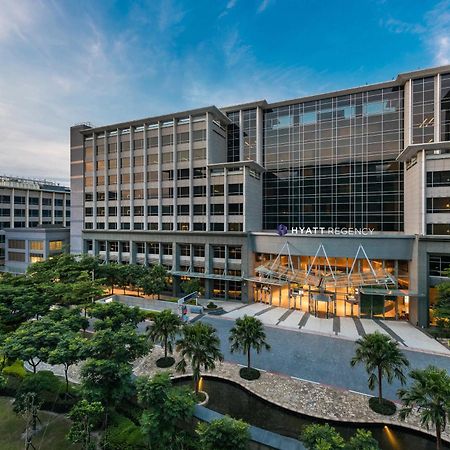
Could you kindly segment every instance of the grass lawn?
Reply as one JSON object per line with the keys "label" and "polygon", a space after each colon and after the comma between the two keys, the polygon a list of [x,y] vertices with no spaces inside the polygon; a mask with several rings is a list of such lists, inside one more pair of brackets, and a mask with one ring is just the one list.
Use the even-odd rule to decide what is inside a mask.
{"label": "grass lawn", "polygon": [[[33,437],[33,444],[37,449],[54,450],[59,450],[64,449],[71,450],[80,449],[80,445],[71,445],[65,438],[70,426],[69,420],[62,415],[55,415],[44,412],[40,412],[39,417],[44,427]],[[24,446],[24,440],[22,436],[25,430],[25,424],[24,420],[13,412],[11,404],[11,399],[6,397],[0,397],[0,449],[5,450],[23,450]]]}

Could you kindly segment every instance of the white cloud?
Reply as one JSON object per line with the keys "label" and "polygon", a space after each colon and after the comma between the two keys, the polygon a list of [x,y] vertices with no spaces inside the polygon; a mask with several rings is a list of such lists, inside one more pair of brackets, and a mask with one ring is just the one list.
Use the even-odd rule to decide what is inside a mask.
{"label": "white cloud", "polygon": [[261,13],[266,10],[269,5],[272,1],[273,0],[262,0],[262,1],[258,7],[257,12],[260,13]]}

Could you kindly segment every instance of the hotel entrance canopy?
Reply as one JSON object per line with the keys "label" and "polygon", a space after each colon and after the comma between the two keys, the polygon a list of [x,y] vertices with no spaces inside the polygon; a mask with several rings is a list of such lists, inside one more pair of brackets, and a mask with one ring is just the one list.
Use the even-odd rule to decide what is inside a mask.
{"label": "hotel entrance canopy", "polygon": [[[375,268],[366,253],[363,246],[359,245],[357,252],[354,258],[352,266],[349,273],[333,269],[330,263],[324,245],[320,245],[308,269],[295,268],[292,259],[289,244],[286,242],[281,249],[277,257],[273,261],[269,261],[257,267],[255,270],[257,276],[247,278],[248,281],[265,284],[278,285],[282,286],[288,284],[307,285],[323,288],[328,285],[333,285],[337,287],[355,287],[381,285],[387,289],[388,285],[396,285],[396,279],[390,272],[382,268]],[[358,259],[362,259],[367,261],[368,270],[356,271],[356,263]],[[325,259],[326,264],[315,264],[319,256]],[[281,256],[287,257],[287,264],[283,262]],[[286,250],[287,255],[281,253]]]}

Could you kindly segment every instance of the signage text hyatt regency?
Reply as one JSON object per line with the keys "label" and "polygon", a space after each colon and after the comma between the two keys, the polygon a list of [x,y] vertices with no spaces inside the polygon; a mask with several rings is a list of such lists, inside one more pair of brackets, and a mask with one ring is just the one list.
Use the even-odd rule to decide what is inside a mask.
{"label": "signage text hyatt regency", "polygon": [[321,234],[344,235],[372,235],[375,229],[371,228],[355,228],[351,227],[347,228],[331,227],[291,227],[291,234],[301,234],[310,235]]}

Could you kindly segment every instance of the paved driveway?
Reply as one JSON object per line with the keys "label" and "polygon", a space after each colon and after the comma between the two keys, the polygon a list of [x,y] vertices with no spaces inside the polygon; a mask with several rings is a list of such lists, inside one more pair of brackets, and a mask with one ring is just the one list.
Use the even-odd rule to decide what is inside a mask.
{"label": "paved driveway", "polygon": [[299,332],[319,333],[346,338],[354,341],[362,336],[376,331],[388,335],[399,343],[401,347],[443,354],[450,355],[450,350],[419,329],[407,322],[372,319],[361,319],[348,317],[318,318],[306,312],[276,307],[261,303],[253,303],[226,313],[221,317],[233,319],[247,315],[258,317],[265,325],[276,326],[288,330]]}
{"label": "paved driveway", "polygon": [[[254,366],[264,370],[282,373],[307,380],[370,394],[371,392],[367,387],[367,374],[362,366],[350,367],[350,361],[354,353],[355,345],[353,341],[324,335],[298,332],[284,329],[280,327],[266,327],[267,339],[273,350],[252,356]],[[221,340],[221,346],[226,360],[246,365],[246,359],[242,354],[230,354],[228,341],[229,331],[235,321],[209,316],[203,316],[201,320],[215,327]],[[429,363],[444,368],[450,373],[450,357],[411,351],[406,348],[403,349],[411,364],[411,368],[425,368]],[[384,385],[384,395],[389,398],[395,399],[397,389],[401,386],[397,381],[392,385]]]}

